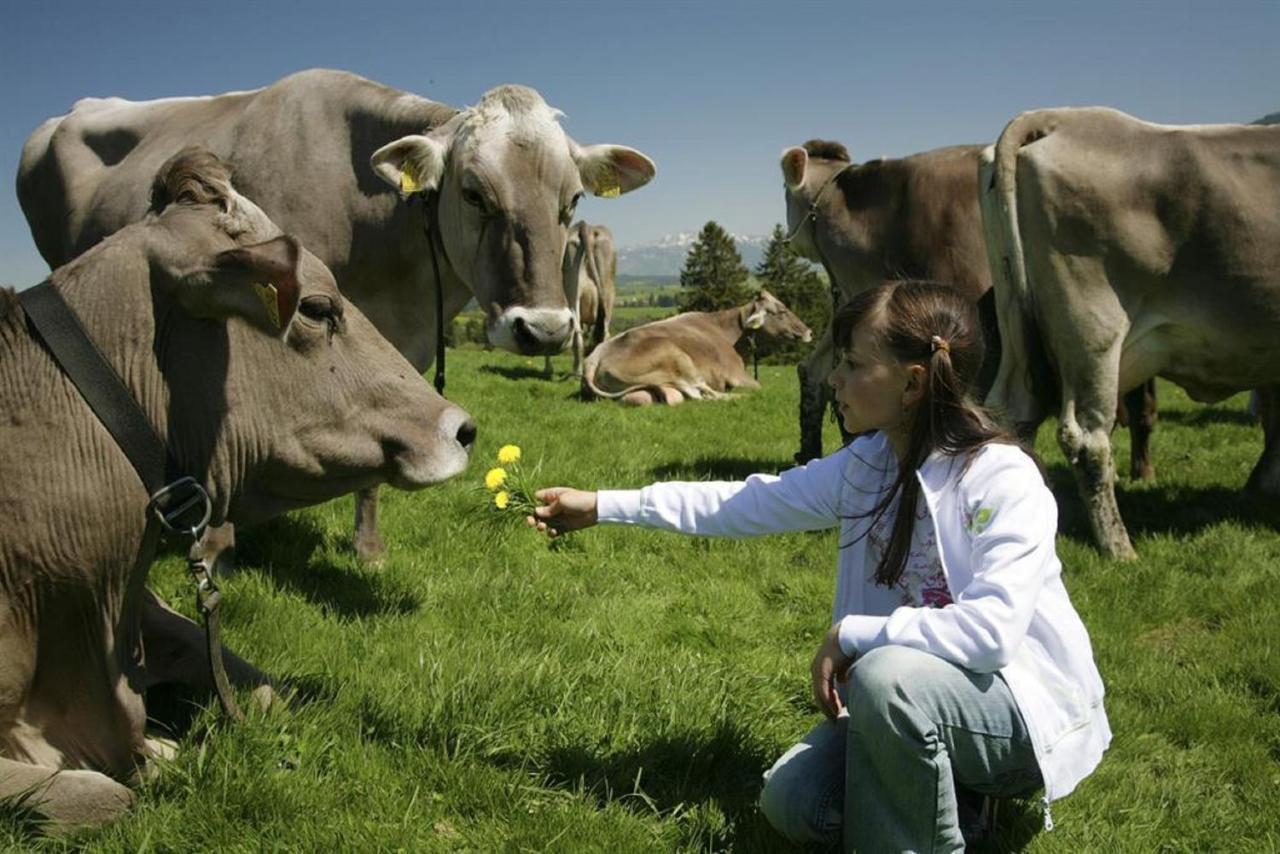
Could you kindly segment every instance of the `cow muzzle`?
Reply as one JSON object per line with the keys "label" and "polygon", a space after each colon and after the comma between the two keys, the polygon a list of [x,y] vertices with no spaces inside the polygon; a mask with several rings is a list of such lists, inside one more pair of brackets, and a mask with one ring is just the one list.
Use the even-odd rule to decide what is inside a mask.
{"label": "cow muzzle", "polygon": [[476,423],[466,411],[449,403],[438,417],[425,442],[407,442],[390,438],[382,442],[389,469],[388,483],[395,488],[413,490],[446,480],[464,471],[477,436]]}
{"label": "cow muzzle", "polygon": [[549,355],[560,352],[568,342],[573,329],[573,314],[568,308],[556,309],[530,309],[522,307],[508,308],[491,323],[488,330],[489,341],[494,345],[521,355]]}

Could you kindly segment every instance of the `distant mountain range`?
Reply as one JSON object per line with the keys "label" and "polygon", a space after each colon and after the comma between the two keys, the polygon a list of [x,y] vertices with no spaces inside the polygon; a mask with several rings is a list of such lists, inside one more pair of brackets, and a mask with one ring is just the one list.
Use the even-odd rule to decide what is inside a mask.
{"label": "distant mountain range", "polygon": [[[617,251],[618,265],[617,269],[620,276],[642,276],[663,277],[678,276],[690,248],[697,238],[697,232],[682,232],[664,236],[653,242],[618,247]],[[768,240],[768,235],[741,236],[731,235],[747,269],[752,270],[761,262]]]}

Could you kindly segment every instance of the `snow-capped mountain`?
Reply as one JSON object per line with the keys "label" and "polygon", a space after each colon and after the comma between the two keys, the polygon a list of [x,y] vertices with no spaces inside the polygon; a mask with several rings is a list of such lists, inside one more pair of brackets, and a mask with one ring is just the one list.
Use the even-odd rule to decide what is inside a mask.
{"label": "snow-capped mountain", "polygon": [[[682,232],[664,236],[653,242],[618,247],[617,251],[618,265],[617,270],[619,275],[641,276],[678,276],[690,248],[697,239],[698,232]],[[768,239],[768,235],[731,235],[747,269],[753,269],[760,263]]]}

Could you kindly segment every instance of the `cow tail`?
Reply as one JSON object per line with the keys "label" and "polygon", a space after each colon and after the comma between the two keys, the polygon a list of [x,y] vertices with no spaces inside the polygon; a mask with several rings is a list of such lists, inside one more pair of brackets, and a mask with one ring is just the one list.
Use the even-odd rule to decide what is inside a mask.
{"label": "cow tail", "polygon": [[979,196],[988,255],[995,292],[996,310],[1001,339],[1001,361],[987,404],[1007,417],[1020,432],[1032,429],[1042,420],[1056,384],[1053,380],[1036,319],[1019,225],[1017,176],[1018,158],[1022,148],[1047,136],[1052,132],[1051,113],[1044,111],[1022,113],[1007,125],[993,149],[987,148],[981,156]]}
{"label": "cow tail", "polygon": [[596,347],[604,340],[602,335],[603,321],[603,284],[600,277],[596,254],[597,242],[592,228],[582,221],[580,227],[580,239],[584,248],[584,260],[587,265],[588,276],[595,285],[597,290],[596,312],[593,323],[592,338],[592,346]]}

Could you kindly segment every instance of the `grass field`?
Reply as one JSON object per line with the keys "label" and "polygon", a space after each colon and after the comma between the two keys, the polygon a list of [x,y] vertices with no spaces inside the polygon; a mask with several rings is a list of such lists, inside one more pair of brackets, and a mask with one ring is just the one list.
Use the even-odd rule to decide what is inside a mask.
{"label": "grass field", "polygon": [[[500,444],[518,443],[542,484],[638,486],[656,479],[734,478],[787,466],[797,443],[794,369],[762,366],[763,389],[732,401],[640,410],[577,401],[575,381],[541,379],[541,362],[495,352],[461,351],[450,354],[449,396],[470,409],[481,426],[475,459],[466,475],[425,493],[384,493],[383,530],[391,552],[378,570],[357,567],[350,550],[349,498],[241,533],[241,572],[224,581],[226,642],[270,673],[296,679],[309,699],[229,727],[209,708],[194,709],[177,758],[141,788],[139,807],[116,826],[70,840],[31,840],[13,815],[0,818],[0,843],[10,849],[120,851],[267,850],[548,851],[787,850],[755,808],[762,771],[819,718],[808,697],[808,659],[828,623],[836,545],[834,533],[788,535],[749,541],[696,540],[632,529],[600,528],[574,535],[553,549],[525,528],[492,528],[479,518],[479,482]],[[1280,850],[1280,541],[1275,512],[1238,496],[1262,443],[1240,397],[1215,408],[1198,407],[1166,385],[1155,445],[1158,485],[1120,484],[1120,503],[1142,559],[1127,566],[1102,559],[1089,544],[1083,516],[1048,424],[1038,438],[1063,510],[1059,546],[1072,596],[1092,634],[1116,740],[1099,770],[1053,810],[1058,829],[1044,834],[1034,805],[1013,804],[994,849],[1042,852]],[[174,606],[193,611],[182,562],[170,554],[152,572],[152,583]],[[1117,453],[1125,460],[1127,438],[1117,432]]]}

